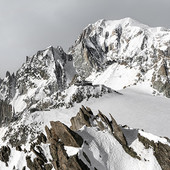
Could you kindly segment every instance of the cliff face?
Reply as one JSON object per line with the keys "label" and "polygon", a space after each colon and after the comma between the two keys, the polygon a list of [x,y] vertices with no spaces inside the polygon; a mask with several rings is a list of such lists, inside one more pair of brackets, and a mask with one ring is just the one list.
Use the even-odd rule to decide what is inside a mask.
{"label": "cliff face", "polygon": [[83,100],[92,97],[98,97],[102,95],[102,94],[114,92],[113,90],[104,86],[98,86],[100,85],[93,86],[91,82],[82,82],[80,77],[76,76],[76,72],[73,64],[73,60],[72,55],[66,54],[61,47],[53,48],[55,47],[50,47],[45,50],[39,51],[33,56],[26,58],[26,62],[22,66],[16,73],[16,75],[12,74],[11,76],[9,72],[7,72],[5,79],[1,81],[0,88],[0,99],[5,100],[12,104],[14,110],[17,115],[25,110],[29,110],[32,112],[38,110],[44,110],[48,108],[72,107],[74,103],[79,103]]}

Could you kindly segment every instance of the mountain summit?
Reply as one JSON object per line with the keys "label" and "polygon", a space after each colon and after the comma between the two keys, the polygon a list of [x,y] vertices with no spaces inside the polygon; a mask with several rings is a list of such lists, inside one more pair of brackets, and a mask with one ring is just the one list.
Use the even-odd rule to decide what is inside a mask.
{"label": "mountain summit", "polygon": [[[115,90],[119,90],[125,87],[142,82],[149,82],[149,86],[153,86],[153,93],[163,93],[165,96],[170,97],[170,82],[169,84],[170,72],[169,68],[170,66],[170,30],[161,27],[155,28],[151,28],[136,21],[129,18],[125,18],[125,19],[113,21],[109,20],[100,20],[95,23],[90,25],[84,29],[82,33],[77,40],[74,46],[70,49],[70,53],[74,58],[73,62],[77,72],[83,77],[86,78],[93,73],[99,73],[94,76],[91,80],[97,83],[103,73],[108,76],[102,77],[101,83],[105,83],[108,87],[112,83],[112,88],[115,88]],[[128,81],[126,80],[127,74],[129,79]],[[120,79],[117,77],[120,76]]]}

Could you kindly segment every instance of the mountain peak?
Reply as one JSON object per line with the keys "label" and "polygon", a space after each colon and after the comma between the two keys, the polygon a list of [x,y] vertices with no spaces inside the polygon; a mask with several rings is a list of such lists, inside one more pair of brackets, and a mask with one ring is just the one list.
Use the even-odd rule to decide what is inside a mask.
{"label": "mountain peak", "polygon": [[[126,84],[124,79],[120,79],[121,83],[117,83],[118,85],[113,87],[119,90],[130,85],[130,86],[145,80],[147,75],[152,74],[147,79],[150,83],[150,84],[157,92],[153,93],[164,93],[168,97],[170,97],[169,92],[169,76],[170,36],[170,30],[168,30],[157,28],[151,28],[136,21],[130,18],[125,18],[120,20],[100,20],[95,23],[90,25],[85,29],[77,40],[76,43],[70,51],[73,56],[74,60],[74,65],[77,71],[82,77],[86,78],[92,74],[96,72],[100,74],[103,70],[107,70],[109,66],[113,68],[108,71],[107,75],[119,74],[119,72],[115,72],[114,68],[115,69],[121,67],[120,71],[125,69],[122,66],[129,68],[129,75],[132,74],[129,78],[133,81],[126,80],[130,83]],[[105,76],[103,80],[103,83],[107,81]],[[108,77],[109,81],[113,76]],[[133,68],[135,72],[132,72],[131,68]]]}

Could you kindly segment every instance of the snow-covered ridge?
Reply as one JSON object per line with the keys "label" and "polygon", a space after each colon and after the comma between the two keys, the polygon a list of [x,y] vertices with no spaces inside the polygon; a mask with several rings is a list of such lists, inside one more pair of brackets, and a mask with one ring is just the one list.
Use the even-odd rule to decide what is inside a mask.
{"label": "snow-covered ridge", "polygon": [[26,57],[26,62],[22,66],[17,72],[16,75],[8,73],[6,77],[2,82],[0,86],[0,98],[3,100],[8,100],[8,102],[12,104],[14,113],[20,112],[41,100],[47,97],[49,97],[55,92],[64,90],[68,85],[72,79],[76,72],[73,67],[72,61],[72,57],[66,54],[61,47],[55,48],[51,46],[46,49],[38,52],[34,55],[30,57]]}

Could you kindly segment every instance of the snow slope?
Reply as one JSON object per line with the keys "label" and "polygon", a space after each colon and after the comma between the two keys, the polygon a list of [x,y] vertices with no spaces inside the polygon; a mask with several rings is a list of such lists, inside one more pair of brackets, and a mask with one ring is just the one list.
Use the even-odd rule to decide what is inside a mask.
{"label": "snow slope", "polygon": [[[126,153],[123,149],[121,145],[109,132],[105,131],[98,131],[97,129],[93,128],[86,128],[84,127],[79,134],[83,136],[85,140],[89,143],[89,146],[85,146],[83,147],[83,151],[88,155],[91,161],[92,167],[96,167],[99,170],[161,170],[161,168],[157,161],[153,156],[153,150],[151,149],[146,150],[142,144],[136,140],[132,144],[134,148],[136,147],[135,151],[139,154],[141,154],[142,160],[135,159]],[[147,158],[147,161],[143,160]]]}
{"label": "snow slope", "polygon": [[[45,134],[45,125],[50,126],[50,121],[56,121],[58,120],[69,126],[71,125],[70,118],[76,115],[82,104],[91,108],[93,113],[97,114],[99,109],[106,115],[109,117],[110,112],[119,124],[126,124],[131,127],[131,130],[125,128],[124,132],[129,144],[137,153],[141,158],[141,160],[135,159],[128,155],[123,149],[119,142],[107,131],[98,131],[96,127],[90,128],[83,127],[78,133],[87,141],[89,145],[84,144],[81,148],[75,148],[65,147],[69,156],[75,153],[78,153],[80,158],[88,165],[88,163],[82,155],[84,151],[91,161],[91,167],[95,167],[99,170],[137,170],[135,169],[144,170],[160,170],[161,168],[153,154],[153,149],[145,149],[142,143],[140,143],[136,137],[134,132],[139,131],[139,133],[147,138],[156,142],[160,141],[160,142],[168,144],[166,139],[151,135],[153,134],[170,137],[170,108],[168,107],[170,104],[170,100],[164,97],[154,96],[146,92],[139,90],[136,88],[129,88],[119,91],[124,95],[114,94],[116,93],[105,94],[100,98],[91,98],[87,101],[75,104],[74,107],[66,109],[63,108],[46,111],[38,111],[31,114],[29,112],[25,112],[22,119],[19,123],[11,125],[16,129],[23,124],[35,130],[39,133],[42,132]],[[24,157],[24,152],[19,152],[12,148],[12,154],[9,161],[9,167],[6,167],[4,162],[0,162],[0,165],[4,170],[15,167],[19,169],[27,164]],[[50,158],[48,146],[44,145],[43,148],[44,152],[48,154],[46,156],[49,160]],[[2,127],[0,130],[2,137],[7,129]],[[29,150],[30,144],[28,141],[23,147]],[[33,153],[29,153],[32,159],[36,156]],[[5,145],[1,137],[0,146]],[[146,130],[148,133],[138,130],[138,128]],[[31,134],[27,137],[29,142]]]}
{"label": "snow slope", "polygon": [[102,97],[97,99],[96,98],[92,98],[87,101],[84,101],[80,103],[76,103],[73,108],[65,109],[55,109],[50,111],[38,112],[33,113],[28,117],[30,124],[34,120],[43,122],[44,125],[49,125],[49,120],[59,120],[66,124],[66,125],[70,126],[70,118],[76,114],[81,106],[82,105],[90,107],[95,113],[99,110],[108,116],[110,112],[116,120],[123,125],[127,124],[129,127],[143,129],[146,131],[154,134],[160,136],[166,136],[170,138],[170,100],[164,97],[160,96],[153,96],[144,91],[138,90],[134,88],[130,88],[119,91],[124,95],[112,94],[106,94]]}
{"label": "snow slope", "polygon": [[123,125],[127,124],[129,126],[134,128],[138,128],[146,130],[148,132],[155,134],[159,136],[165,136],[170,137],[170,100],[164,97],[158,96],[153,96],[142,91],[134,88],[129,88],[127,89],[119,91],[124,95],[117,96],[111,95],[113,94],[105,95],[102,99],[98,99],[97,103],[92,100],[86,102],[85,100],[82,104],[91,108],[95,111],[100,110],[101,110],[104,114],[109,115],[110,112],[116,120],[121,124]]}

